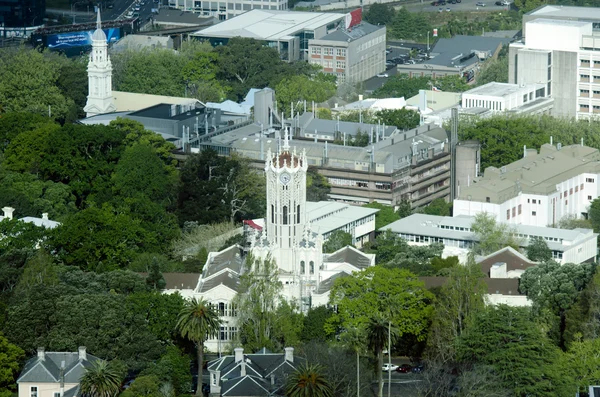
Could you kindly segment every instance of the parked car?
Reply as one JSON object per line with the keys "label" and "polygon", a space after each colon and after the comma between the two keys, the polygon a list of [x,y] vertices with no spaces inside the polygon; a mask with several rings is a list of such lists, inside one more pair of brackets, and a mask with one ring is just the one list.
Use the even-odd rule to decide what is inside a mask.
{"label": "parked car", "polygon": [[385,372],[394,371],[396,370],[398,366],[393,364],[391,364],[387,363],[383,365],[382,370]]}
{"label": "parked car", "polygon": [[502,6],[503,5],[501,1],[496,1],[495,4],[497,6]]}
{"label": "parked car", "polygon": [[423,372],[424,368],[423,364],[418,364],[420,365],[417,365],[412,368],[412,372],[415,373],[419,373]]}
{"label": "parked car", "polygon": [[396,371],[400,373],[410,373],[412,369],[412,366],[408,364],[403,364],[397,368]]}
{"label": "parked car", "polygon": [[380,73],[382,74],[378,74],[377,77],[384,78],[386,78],[390,76],[386,73]]}
{"label": "parked car", "polygon": [[443,7],[440,7],[438,11],[441,13],[442,11],[443,13]]}
{"label": "parked car", "polygon": [[451,10],[451,8],[447,7],[446,10],[448,12],[452,11]]}
{"label": "parked car", "polygon": [[483,2],[477,2],[476,5],[478,7],[484,7],[487,5]]}

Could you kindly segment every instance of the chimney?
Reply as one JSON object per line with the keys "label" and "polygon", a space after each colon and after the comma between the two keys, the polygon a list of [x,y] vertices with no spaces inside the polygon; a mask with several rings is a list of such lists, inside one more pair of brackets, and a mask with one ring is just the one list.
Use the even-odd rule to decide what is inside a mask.
{"label": "chimney", "polygon": [[364,96],[361,94],[358,96],[359,101],[363,101]]}
{"label": "chimney", "polygon": [[78,348],[79,356],[79,360],[87,360],[86,348],[85,346],[81,346]]}
{"label": "chimney", "polygon": [[42,219],[45,220],[49,220],[48,215],[48,213],[42,213]]}
{"label": "chimney", "polygon": [[43,361],[45,360],[45,348],[43,347],[38,347],[37,352],[38,360]]}
{"label": "chimney", "polygon": [[60,374],[60,382],[59,387],[60,397],[64,397],[64,376],[65,364],[65,360],[61,361]]}
{"label": "chimney", "polygon": [[245,360],[242,359],[240,363],[240,374],[242,377],[246,376],[246,364]]}
{"label": "chimney", "polygon": [[286,347],[285,349],[284,347],[285,355],[285,360],[290,362],[293,363],[294,359],[293,355],[294,351],[294,348],[292,347]]}
{"label": "chimney", "polygon": [[13,219],[13,213],[15,209],[11,207],[3,207],[2,210],[4,213],[4,217],[8,219]]}
{"label": "chimney", "polygon": [[243,348],[235,348],[234,351],[234,358],[236,363],[243,361],[244,357]]}
{"label": "chimney", "polygon": [[275,384],[275,376],[276,375],[272,374],[270,375],[271,385],[272,386],[276,385]]}
{"label": "chimney", "polygon": [[211,370],[213,369],[209,370],[210,382],[210,395],[220,395],[221,388],[220,383],[220,371],[218,370]]}

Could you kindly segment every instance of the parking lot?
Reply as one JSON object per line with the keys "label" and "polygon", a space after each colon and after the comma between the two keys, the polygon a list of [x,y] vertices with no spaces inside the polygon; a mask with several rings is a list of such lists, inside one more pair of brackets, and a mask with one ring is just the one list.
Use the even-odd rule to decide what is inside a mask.
{"label": "parking lot", "polygon": [[[420,3],[405,5],[406,9],[413,12],[440,12],[440,7],[442,12],[461,11],[483,12],[498,11],[507,11],[511,6],[510,4],[501,6],[496,5],[496,0],[492,1],[468,0],[461,0],[460,3],[456,0],[454,4],[445,0],[445,4],[432,5],[433,1],[424,1]],[[479,3],[485,4],[483,6],[477,4]]]}

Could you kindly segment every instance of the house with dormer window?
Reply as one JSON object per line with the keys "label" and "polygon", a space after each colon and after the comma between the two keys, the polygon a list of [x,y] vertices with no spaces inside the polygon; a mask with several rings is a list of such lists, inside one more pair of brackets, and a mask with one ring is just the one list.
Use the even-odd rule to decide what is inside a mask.
{"label": "house with dormer window", "polygon": [[37,352],[37,356],[28,360],[20,376],[17,380],[19,397],[80,397],[79,387],[81,378],[85,372],[86,368],[90,367],[92,363],[101,359],[87,353],[85,347],[79,347],[78,352],[46,352],[44,348],[38,348]]}

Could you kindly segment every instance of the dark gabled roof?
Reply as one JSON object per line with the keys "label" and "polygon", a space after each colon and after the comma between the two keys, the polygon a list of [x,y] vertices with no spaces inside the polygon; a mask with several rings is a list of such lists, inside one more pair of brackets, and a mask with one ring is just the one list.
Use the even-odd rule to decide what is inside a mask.
{"label": "dark gabled roof", "polygon": [[524,270],[530,267],[537,265],[537,263],[529,260],[529,259],[517,251],[510,247],[506,247],[480,259],[477,262],[481,267],[483,273],[489,277],[491,267],[497,264],[506,263],[506,271],[520,270]]}
{"label": "dark gabled roof", "polygon": [[237,292],[240,284],[239,279],[239,275],[231,271],[226,271],[222,273],[207,280],[203,280],[200,285],[199,292],[204,293],[220,285],[224,285],[233,290]]}
{"label": "dark gabled roof", "polygon": [[270,394],[268,387],[268,382],[258,377],[246,375],[245,377],[227,380],[223,382],[221,390],[222,390],[221,395],[229,397],[232,396],[248,397],[261,396],[269,396]]}
{"label": "dark gabled roof", "polygon": [[347,247],[342,248],[328,256],[324,259],[324,262],[329,263],[348,263],[360,269],[366,268],[370,266],[371,262],[370,258],[360,251],[350,246],[345,246]]}
{"label": "dark gabled roof", "polygon": [[80,386],[78,383],[78,385],[69,389],[64,392],[64,396],[62,397],[75,397],[79,395],[80,390]]}
{"label": "dark gabled roof", "polygon": [[328,291],[330,291],[336,279],[343,277],[349,276],[349,274],[345,272],[339,272],[328,278],[320,282],[318,287],[315,291],[315,294],[323,294]]}
{"label": "dark gabled roof", "polygon": [[436,54],[432,59],[425,61],[429,64],[448,66],[458,65],[467,66],[479,61],[477,57],[470,57],[473,51],[488,52],[492,55],[500,45],[506,45],[510,43],[510,39],[506,38],[487,37],[477,36],[468,36],[458,35],[451,38],[440,38],[431,50],[431,53]]}
{"label": "dark gabled roof", "polygon": [[60,381],[60,371],[61,365],[64,361],[64,377],[65,383],[78,383],[86,368],[90,366],[92,362],[100,359],[90,354],[86,354],[87,360],[79,360],[79,352],[46,352],[44,361],[40,359],[36,356],[28,360],[25,365],[17,382],[55,383]]}
{"label": "dark gabled roof", "polygon": [[[166,283],[165,289],[195,289],[197,285],[201,273],[162,273],[164,279]],[[137,273],[146,278],[149,273]]]}
{"label": "dark gabled roof", "polygon": [[243,262],[241,255],[241,247],[237,245],[234,245],[221,251],[213,256],[210,261],[205,267],[202,275],[203,279],[206,279],[222,270],[229,269],[239,274],[241,270]]}

